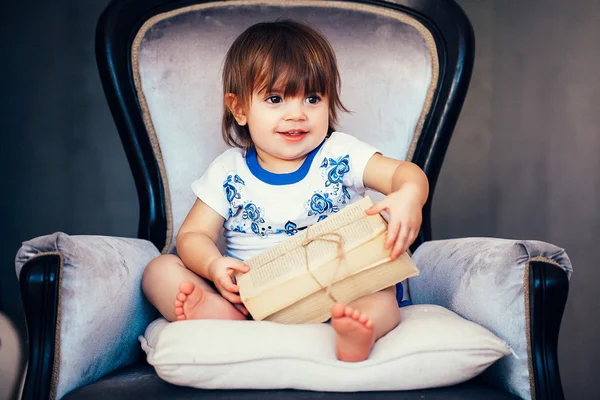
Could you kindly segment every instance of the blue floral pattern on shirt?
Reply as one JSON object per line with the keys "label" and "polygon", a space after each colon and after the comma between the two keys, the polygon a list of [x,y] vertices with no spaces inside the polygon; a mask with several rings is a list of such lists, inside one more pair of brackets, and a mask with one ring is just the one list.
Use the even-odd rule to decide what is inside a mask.
{"label": "blue floral pattern on shirt", "polygon": [[237,185],[238,184],[244,185],[244,182],[237,174],[233,176],[229,174],[223,184],[224,191],[228,202],[231,203],[234,199],[238,199],[241,197]]}
{"label": "blue floral pattern on shirt", "polygon": [[349,160],[349,155],[337,158],[338,159],[328,158],[330,159],[324,158],[320,168],[325,168],[327,172],[327,180],[325,184],[327,186],[338,184],[343,182],[344,175],[350,171]]}
{"label": "blue floral pattern on shirt", "polygon": [[[290,220],[283,226],[271,226],[265,216],[265,211],[257,202],[250,199],[245,199],[242,194],[246,182],[237,174],[231,172],[223,183],[223,188],[226,198],[230,205],[228,221],[233,232],[252,234],[265,238],[272,234],[284,234],[292,236],[306,227],[298,227],[296,223]],[[316,217],[316,222],[320,222],[332,214],[336,213],[352,199],[350,193],[344,183],[344,177],[351,171],[350,156],[347,154],[339,157],[324,157],[320,165],[323,186],[314,191],[310,197],[305,203],[305,207],[308,217]]]}
{"label": "blue floral pattern on shirt", "polygon": [[287,235],[291,236],[295,235],[298,231],[297,226],[297,224],[291,221],[289,221],[285,224],[284,231]]}
{"label": "blue floral pattern on shirt", "polygon": [[227,200],[230,204],[229,213],[229,218],[239,215],[242,208],[240,204],[241,198],[241,194],[242,188],[245,184],[244,180],[236,174],[235,175],[229,174],[224,182],[222,186]]}
{"label": "blue floral pattern on shirt", "polygon": [[323,193],[322,190],[318,192],[314,193],[309,201],[309,208],[308,215],[310,216],[322,214],[327,212],[332,213],[336,212],[339,210],[338,206],[333,204],[333,200],[328,192]]}
{"label": "blue floral pattern on shirt", "polygon": [[243,187],[245,186],[245,182],[238,174],[229,174],[223,183],[223,188],[226,198],[230,205],[229,210],[229,220],[231,221],[232,231],[242,233],[254,234],[264,238],[271,234],[279,234],[284,233],[291,236],[298,232],[296,222],[288,221],[283,228],[274,228],[265,221],[265,213],[263,209],[254,202],[242,198]]}
{"label": "blue floral pattern on shirt", "polygon": [[314,192],[310,199],[306,202],[305,207],[308,212],[308,216],[319,215],[317,222],[321,221],[326,218],[328,214],[337,213],[340,209],[340,205],[345,205],[352,198],[347,188],[343,183],[344,177],[350,170],[350,157],[347,155],[335,158],[325,157],[322,161],[320,167],[322,171],[321,175],[324,181],[324,190],[318,190]]}

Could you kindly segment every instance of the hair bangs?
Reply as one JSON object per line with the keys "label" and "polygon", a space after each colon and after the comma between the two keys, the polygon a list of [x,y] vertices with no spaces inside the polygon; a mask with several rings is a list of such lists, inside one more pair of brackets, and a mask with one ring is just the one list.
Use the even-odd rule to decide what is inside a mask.
{"label": "hair bangs", "polygon": [[319,94],[330,97],[336,91],[335,84],[329,86],[327,82],[335,82],[334,78],[336,70],[328,66],[311,45],[297,36],[283,35],[275,40],[272,47],[273,51],[267,54],[259,71],[254,77],[254,90],[260,93],[279,93],[285,97],[292,96]]}

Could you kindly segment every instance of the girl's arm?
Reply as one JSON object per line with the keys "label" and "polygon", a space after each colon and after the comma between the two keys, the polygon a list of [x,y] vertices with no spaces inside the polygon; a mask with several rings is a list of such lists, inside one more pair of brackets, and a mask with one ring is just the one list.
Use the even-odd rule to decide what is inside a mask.
{"label": "girl's arm", "polygon": [[199,199],[197,199],[183,223],[177,235],[176,244],[178,255],[186,266],[195,273],[205,278],[210,279],[208,267],[213,261],[222,256],[216,245],[217,240],[224,221],[223,217]]}
{"label": "girl's arm", "polygon": [[246,273],[249,269],[242,261],[232,258],[222,256],[216,245],[224,220],[222,216],[202,201],[197,199],[182,225],[177,236],[177,248],[178,254],[186,267],[201,276],[213,282],[216,288],[222,296],[232,303],[241,303],[238,286],[233,283],[233,275],[235,271]]}
{"label": "girl's arm", "polygon": [[373,215],[386,209],[390,217],[388,227],[388,236],[385,244],[386,248],[392,248],[390,256],[393,260],[406,251],[413,242],[418,234],[422,220],[422,208],[428,198],[429,186],[427,178],[423,171],[414,163],[392,159],[376,153],[366,165],[363,177],[364,186],[388,195],[368,210],[366,214]]}
{"label": "girl's arm", "polygon": [[423,171],[415,164],[411,162],[389,158],[377,153],[373,155],[367,164],[363,176],[363,180],[366,187],[387,195],[398,190],[405,184],[414,185],[423,206],[428,196],[429,186],[427,178]]}

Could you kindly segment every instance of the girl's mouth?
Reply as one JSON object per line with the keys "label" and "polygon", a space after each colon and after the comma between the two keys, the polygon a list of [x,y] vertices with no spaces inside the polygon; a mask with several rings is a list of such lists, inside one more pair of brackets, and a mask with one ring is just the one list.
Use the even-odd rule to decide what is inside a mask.
{"label": "girl's mouth", "polygon": [[306,135],[309,132],[305,130],[290,130],[286,131],[278,132],[282,137],[288,141],[297,142],[303,140]]}

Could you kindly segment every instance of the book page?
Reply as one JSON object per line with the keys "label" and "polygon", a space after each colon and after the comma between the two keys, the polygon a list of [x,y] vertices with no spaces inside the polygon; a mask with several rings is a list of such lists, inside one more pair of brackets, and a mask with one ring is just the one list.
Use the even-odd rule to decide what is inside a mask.
{"label": "book page", "polygon": [[[346,252],[371,239],[387,229],[386,221],[378,214],[373,216],[367,216],[364,211],[373,205],[371,199],[366,197],[335,214],[277,245],[244,262],[250,267],[249,273],[236,275],[242,297],[253,297],[270,287],[278,285],[309,270],[313,270],[323,264],[338,258],[338,244],[341,235],[343,252]],[[306,240],[315,239],[304,245]]]}

